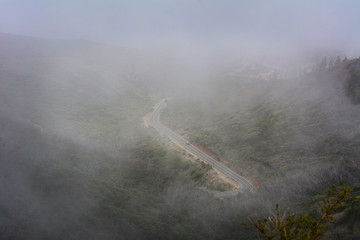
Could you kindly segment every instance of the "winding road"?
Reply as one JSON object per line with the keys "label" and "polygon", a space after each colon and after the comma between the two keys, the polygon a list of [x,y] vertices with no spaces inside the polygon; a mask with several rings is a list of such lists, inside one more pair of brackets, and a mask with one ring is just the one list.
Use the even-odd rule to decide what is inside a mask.
{"label": "winding road", "polygon": [[154,110],[151,114],[148,119],[149,124],[157,130],[161,132],[166,135],[183,148],[187,151],[194,155],[198,157],[209,164],[229,178],[241,185],[241,188],[237,190],[229,192],[216,192],[215,195],[220,197],[235,196],[239,193],[253,190],[253,185],[246,179],[233,171],[227,167],[223,164],[217,161],[196,147],[191,144],[186,140],[180,136],[175,133],[160,122],[160,117],[161,111],[167,104],[167,100],[164,99],[157,104],[154,108]]}

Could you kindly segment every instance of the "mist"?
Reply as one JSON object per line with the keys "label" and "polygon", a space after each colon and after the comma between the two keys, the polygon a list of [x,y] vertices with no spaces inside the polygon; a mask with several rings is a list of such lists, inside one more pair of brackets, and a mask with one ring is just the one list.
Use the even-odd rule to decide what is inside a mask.
{"label": "mist", "polygon": [[360,38],[358,28],[359,17],[358,10],[360,4],[356,1],[294,1],[290,2],[282,1],[274,1],[270,2],[260,1],[165,1],[158,0],[154,1],[122,1],[118,2],[108,1],[100,3],[93,1],[79,1],[52,3],[45,1],[1,1],[1,32],[49,38],[66,39],[85,39],[112,44],[117,46],[159,51],[173,55],[190,56],[194,58],[199,55],[207,56],[217,52],[230,54],[253,55],[260,57],[267,54],[289,57],[294,54],[309,54],[314,51],[343,51],[346,55],[360,52],[359,42]]}
{"label": "mist", "polygon": [[[276,203],[290,212],[307,213],[315,217],[319,215],[318,207],[327,188],[333,184],[347,184],[354,188],[355,194],[359,194],[360,166],[359,162],[360,136],[360,82],[360,2],[355,0],[313,1],[184,0],[84,1],[2,0],[0,7],[0,239],[255,239],[258,235],[257,230],[241,225],[250,217],[269,216]],[[357,239],[359,235],[359,206],[346,203],[337,216],[338,223],[327,226],[325,239]],[[227,197],[216,195],[240,190],[241,186],[217,169],[188,151],[186,146],[195,146],[252,183],[254,190]],[[160,101],[167,101],[159,120],[187,142],[182,144],[153,128],[149,117]]]}

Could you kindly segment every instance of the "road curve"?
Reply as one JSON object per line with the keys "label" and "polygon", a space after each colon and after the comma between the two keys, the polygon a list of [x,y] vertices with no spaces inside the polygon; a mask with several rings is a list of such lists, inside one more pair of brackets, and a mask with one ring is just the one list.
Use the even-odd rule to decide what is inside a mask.
{"label": "road curve", "polygon": [[202,151],[198,148],[189,143],[183,138],[175,133],[160,122],[160,117],[161,111],[167,104],[167,100],[161,100],[154,108],[154,110],[149,117],[149,124],[157,130],[163,133],[173,140],[173,141],[177,143],[183,148],[187,151],[197,156],[201,159],[208,163],[215,168],[228,177],[236,182],[241,185],[241,188],[237,190],[229,192],[216,192],[215,195],[222,197],[227,197],[234,196],[240,193],[253,190],[253,185],[247,180],[227,167],[223,164],[215,160],[211,157]]}

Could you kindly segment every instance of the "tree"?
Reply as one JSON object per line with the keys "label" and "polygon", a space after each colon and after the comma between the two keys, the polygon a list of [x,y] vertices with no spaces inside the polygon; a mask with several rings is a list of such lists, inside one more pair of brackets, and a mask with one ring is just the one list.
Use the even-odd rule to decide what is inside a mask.
{"label": "tree", "polygon": [[303,240],[319,240],[324,234],[324,229],[327,222],[333,223],[333,215],[339,208],[343,207],[346,199],[356,200],[357,199],[351,196],[352,189],[345,185],[340,186],[342,187],[334,186],[330,189],[328,189],[326,197],[322,201],[322,205],[319,217],[316,219],[307,213],[303,215],[302,214],[297,216],[296,213],[288,215],[285,212],[281,214],[279,208],[279,204],[276,205],[275,212],[273,215],[263,219],[255,220],[249,218],[249,223],[246,225],[252,225],[267,239],[290,240],[294,239]]}
{"label": "tree", "polygon": [[335,67],[339,66],[341,63],[341,61],[340,56],[337,56],[337,57],[334,64]]}
{"label": "tree", "polygon": [[334,60],[335,59],[331,58],[328,65],[329,69],[333,68],[334,66]]}
{"label": "tree", "polygon": [[327,59],[325,56],[320,63],[319,65],[319,69],[322,70],[326,69],[327,67]]}

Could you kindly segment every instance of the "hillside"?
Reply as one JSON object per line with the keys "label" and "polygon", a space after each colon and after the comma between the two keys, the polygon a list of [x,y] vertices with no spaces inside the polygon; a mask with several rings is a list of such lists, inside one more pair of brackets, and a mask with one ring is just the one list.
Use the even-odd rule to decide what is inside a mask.
{"label": "hillside", "polygon": [[[337,155],[352,154],[357,155],[360,111],[353,99],[358,89],[347,85],[356,86],[356,70],[352,68],[360,61],[356,59],[336,68],[329,69],[325,72],[310,73],[299,79],[279,79],[267,81],[260,78],[250,79],[245,76],[222,76],[221,82],[210,83],[208,87],[198,92],[193,92],[183,100],[179,97],[170,103],[164,118],[168,125],[183,131],[188,135],[189,140],[201,143],[216,153],[230,164],[243,170],[248,171],[260,178],[266,179],[287,174],[291,175],[305,168],[311,168],[321,163],[330,164],[337,161]],[[343,146],[350,144],[349,151]],[[340,149],[334,150],[334,146]]]}
{"label": "hillside", "polygon": [[[228,229],[222,225],[235,212],[233,208],[244,209],[244,203],[235,206],[227,204],[202,189],[209,185],[200,178],[208,169],[185,160],[179,151],[174,151],[158,139],[158,134],[153,130],[141,127],[142,117],[150,111],[161,90],[156,83],[148,89],[148,82],[151,78],[168,73],[152,69],[157,74],[153,74],[121,54],[121,50],[112,49],[109,57],[109,47],[91,43],[83,44],[76,41],[59,42],[15,36],[1,35],[0,88],[0,233],[0,239],[220,239]],[[115,57],[128,65],[135,64],[133,69],[113,61]],[[138,68],[138,74],[125,75]],[[241,223],[247,215],[243,215],[236,223]],[[246,230],[243,235],[255,233]],[[238,234],[233,237],[225,237],[229,239],[237,238]]]}
{"label": "hillside", "polygon": [[[326,185],[333,184],[347,183],[357,188],[359,186],[360,170],[359,158],[360,154],[360,110],[358,105],[359,59],[354,59],[329,68],[319,69],[296,78],[290,79],[277,78],[265,81],[263,77],[255,77],[247,72],[219,76],[217,80],[198,90],[190,90],[192,94],[180,95],[170,101],[162,117],[168,126],[182,134],[193,143],[199,143],[217,155],[219,160],[246,176],[251,177],[259,183],[258,191],[260,195],[267,192],[265,200],[276,199],[286,205],[294,199],[302,203],[300,209],[308,204],[311,197]],[[350,234],[344,230],[344,234]]]}
{"label": "hillside", "polygon": [[[184,239],[201,239],[208,235],[207,230],[196,232],[197,227],[207,229],[204,223],[195,218],[182,206],[174,204],[172,192],[177,185],[186,186],[189,196],[196,194],[203,198],[208,197],[206,193],[196,190],[189,171],[191,165],[180,158],[177,154],[165,151],[164,146],[153,138],[151,131],[141,127],[142,117],[149,112],[156,98],[151,97],[145,80],[128,75],[135,68],[131,69],[120,63],[133,64],[137,61],[129,63],[130,57],[138,59],[137,53],[131,53],[98,44],[79,41],[61,41],[57,42],[2,34],[0,38],[0,156],[0,239],[169,239],[169,236]],[[150,78],[155,77],[144,69],[140,73]],[[140,70],[142,66],[134,66]]]}
{"label": "hillside", "polygon": [[[77,142],[91,143],[114,148],[118,145],[110,146],[117,142],[126,142],[133,134],[141,123],[141,119],[151,108],[156,99],[154,98],[161,90],[162,83],[156,83],[157,79],[166,79],[167,72],[157,70],[165,60],[160,56],[151,56],[147,54],[141,54],[134,50],[117,48],[105,45],[81,40],[75,41],[68,41],[62,40],[54,41],[3,34],[0,34],[0,107],[2,114],[20,120],[27,121],[47,131],[51,131]],[[170,70],[171,61],[167,61]],[[151,63],[146,59],[153,58]],[[145,67],[145,63],[150,63]]]}
{"label": "hillside", "polygon": [[[142,53],[137,50],[116,48],[88,41],[56,41],[0,34],[0,239],[256,239],[257,232],[241,224],[254,214],[266,214],[278,201],[284,206],[303,212],[310,210],[314,215],[320,198],[329,185],[345,182],[358,189],[359,164],[357,160],[359,153],[358,129],[357,86],[357,59],[336,68],[310,73],[304,78],[287,82],[261,66],[241,68],[231,74],[212,76],[193,85],[179,82],[184,76],[197,76],[179,62],[164,56]],[[170,127],[184,134],[189,140],[205,147],[231,168],[258,182],[256,192],[227,199],[217,199],[207,189],[216,188],[207,182],[208,167],[195,161],[190,162],[188,156],[158,135],[155,130],[142,127],[142,119],[165,93],[170,95],[175,92],[179,93],[172,98],[161,119]],[[350,237],[356,237],[357,232],[348,230],[358,226],[357,213],[358,207],[347,207],[337,227]],[[340,82],[324,76],[350,74]]]}

